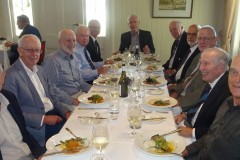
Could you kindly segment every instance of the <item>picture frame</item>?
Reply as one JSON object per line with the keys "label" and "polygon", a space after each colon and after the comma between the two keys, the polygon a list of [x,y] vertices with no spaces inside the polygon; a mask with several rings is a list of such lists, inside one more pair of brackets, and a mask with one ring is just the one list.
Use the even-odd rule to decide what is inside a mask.
{"label": "picture frame", "polygon": [[192,12],[193,0],[153,0],[153,18],[191,18],[192,16]]}

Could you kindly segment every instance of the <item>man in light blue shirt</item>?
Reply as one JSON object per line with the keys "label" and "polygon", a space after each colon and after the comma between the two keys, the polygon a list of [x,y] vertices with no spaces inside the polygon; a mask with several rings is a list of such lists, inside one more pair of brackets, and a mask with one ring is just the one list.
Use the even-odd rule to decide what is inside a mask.
{"label": "man in light blue shirt", "polygon": [[76,46],[76,50],[74,55],[76,59],[79,63],[80,74],[81,74],[84,80],[90,84],[92,84],[93,80],[96,80],[94,79],[98,78],[99,74],[102,74],[106,72],[102,66],[102,63],[98,62],[94,62],[91,60],[89,52],[88,52],[85,47],[89,42],[89,36],[90,32],[88,27],[81,25],[75,29],[76,39],[77,41]]}

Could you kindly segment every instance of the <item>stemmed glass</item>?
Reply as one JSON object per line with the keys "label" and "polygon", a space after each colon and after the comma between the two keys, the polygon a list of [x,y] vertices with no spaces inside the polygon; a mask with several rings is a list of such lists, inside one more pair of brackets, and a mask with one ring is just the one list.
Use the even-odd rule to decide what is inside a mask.
{"label": "stemmed glass", "polygon": [[94,127],[92,133],[92,140],[94,147],[100,151],[100,154],[94,154],[93,156],[93,160],[106,160],[106,158],[102,153],[103,148],[105,148],[109,142],[109,136],[108,129],[106,124],[100,124],[95,126]]}
{"label": "stemmed glass", "polygon": [[136,129],[137,129],[141,128],[142,114],[142,113],[141,109],[139,105],[131,105],[128,107],[127,114],[128,120],[130,124],[130,127],[134,129],[133,130],[130,134],[131,137],[135,137],[136,133],[137,135]]}

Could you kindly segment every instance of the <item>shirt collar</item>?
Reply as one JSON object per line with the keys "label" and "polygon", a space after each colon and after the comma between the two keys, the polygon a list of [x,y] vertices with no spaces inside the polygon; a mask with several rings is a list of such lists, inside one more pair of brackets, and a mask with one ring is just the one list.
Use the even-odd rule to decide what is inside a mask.
{"label": "shirt collar", "polygon": [[35,64],[33,67],[33,71],[28,68],[23,62],[20,57],[20,61],[23,66],[23,67],[27,73],[29,75],[37,73],[38,70]]}
{"label": "shirt collar", "polygon": [[228,100],[227,99],[227,103],[229,107],[229,111],[230,113],[240,109],[240,108],[239,104],[238,106],[234,106],[233,103],[233,98],[232,98]]}
{"label": "shirt collar", "polygon": [[191,52],[191,53],[195,51],[198,46],[197,42],[195,45],[194,45],[190,48]]}
{"label": "shirt collar", "polygon": [[208,84],[211,86],[211,88],[215,88],[214,87],[218,81],[224,74],[225,72],[222,74],[216,79],[211,83]]}
{"label": "shirt collar", "polygon": [[90,35],[93,40],[94,43],[96,39],[97,38],[95,38],[91,35]]}

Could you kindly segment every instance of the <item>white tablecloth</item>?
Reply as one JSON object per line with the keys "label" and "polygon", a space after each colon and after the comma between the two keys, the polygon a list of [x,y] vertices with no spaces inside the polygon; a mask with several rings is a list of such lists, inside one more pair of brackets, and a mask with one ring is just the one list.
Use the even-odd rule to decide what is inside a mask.
{"label": "white tablecloth", "polygon": [[[177,156],[163,157],[154,156],[144,153],[135,147],[134,143],[134,139],[129,137],[129,133],[131,132],[131,128],[129,127],[129,123],[127,119],[127,108],[131,100],[128,98],[120,98],[120,112],[117,120],[104,120],[108,125],[109,134],[110,138],[110,141],[106,148],[103,150],[103,154],[107,157],[107,160],[157,160],[161,159],[172,160],[178,160],[183,158]],[[99,112],[103,117],[110,116],[107,109],[78,109],[86,106],[80,104],[79,108],[76,108],[69,119],[64,126],[60,132],[60,134],[69,134],[69,138],[73,136],[65,130],[66,127],[70,128],[77,136],[86,135],[91,138],[92,130],[94,125],[89,124],[85,124],[77,117],[81,115],[90,116],[94,115],[95,112]],[[169,112],[157,113],[167,118],[165,120],[157,123],[142,122],[142,126],[139,130],[142,134],[146,131],[157,131],[155,130],[170,131],[175,130],[177,126],[176,127],[174,120],[173,113],[170,109]],[[82,154],[71,154],[73,155],[61,154],[57,155],[47,156],[42,159],[47,160],[91,160],[92,155],[99,152],[94,148],[89,151]],[[91,91],[101,90],[104,87],[95,85],[91,89]],[[165,91],[163,95],[168,95],[167,86],[165,85],[161,87]],[[190,140],[186,139],[186,144],[190,143]],[[108,89],[105,86],[104,89]],[[147,91],[145,95],[148,95]],[[148,112],[143,114],[149,114]]]}

